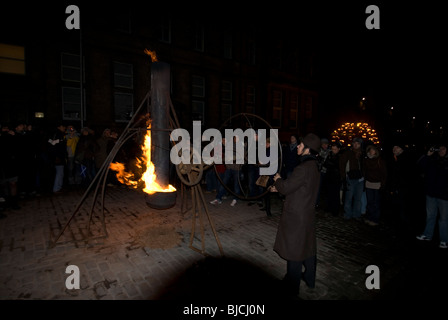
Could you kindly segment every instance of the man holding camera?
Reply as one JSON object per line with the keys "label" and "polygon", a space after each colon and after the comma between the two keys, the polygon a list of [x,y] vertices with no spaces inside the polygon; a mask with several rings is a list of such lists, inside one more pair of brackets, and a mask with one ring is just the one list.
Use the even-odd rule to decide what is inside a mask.
{"label": "man holding camera", "polygon": [[446,249],[448,242],[448,167],[447,144],[444,143],[439,145],[438,149],[434,148],[430,148],[427,153],[419,162],[424,174],[425,180],[426,204],[426,225],[423,234],[417,237],[418,240],[424,240],[428,241],[432,240],[438,213],[439,213],[439,233],[440,241],[439,248]]}

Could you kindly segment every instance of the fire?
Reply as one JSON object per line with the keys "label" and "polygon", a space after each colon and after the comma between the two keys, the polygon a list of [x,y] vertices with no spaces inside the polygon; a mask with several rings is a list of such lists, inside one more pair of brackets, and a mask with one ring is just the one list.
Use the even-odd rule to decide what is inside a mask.
{"label": "fire", "polygon": [[[165,188],[159,185],[157,181],[157,177],[155,173],[155,167],[151,160],[151,130],[147,130],[145,137],[144,145],[142,147],[143,154],[142,158],[137,158],[137,167],[142,168],[145,164],[146,169],[141,178],[137,181],[133,173],[126,172],[124,164],[120,163],[111,163],[110,169],[117,171],[116,177],[121,183],[137,188],[140,183],[143,182],[143,191],[149,194],[153,194],[156,192],[172,192],[176,191],[175,186],[169,185]],[[150,126],[147,128],[150,129]]]}
{"label": "fire", "polygon": [[157,56],[155,51],[151,51],[151,50],[145,48],[144,53],[150,56],[152,61],[152,62],[156,62],[158,61]]}

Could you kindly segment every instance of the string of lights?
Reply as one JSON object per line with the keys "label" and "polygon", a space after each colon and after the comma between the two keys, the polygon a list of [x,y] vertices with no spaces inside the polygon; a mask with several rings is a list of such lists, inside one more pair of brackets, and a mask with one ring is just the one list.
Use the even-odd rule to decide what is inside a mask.
{"label": "string of lights", "polygon": [[347,123],[342,124],[339,128],[333,131],[331,135],[331,140],[333,143],[338,142],[342,144],[342,146],[347,147],[351,146],[351,143],[354,137],[360,137],[365,140],[369,140],[376,145],[380,143],[379,139],[378,139],[376,130],[371,127],[368,123],[359,122],[355,123],[345,122]]}

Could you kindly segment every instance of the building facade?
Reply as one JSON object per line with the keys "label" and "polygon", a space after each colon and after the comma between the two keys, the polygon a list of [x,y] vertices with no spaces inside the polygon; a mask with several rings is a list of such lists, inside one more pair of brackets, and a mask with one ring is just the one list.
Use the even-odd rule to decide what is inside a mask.
{"label": "building facade", "polygon": [[69,16],[59,6],[58,17],[50,20],[39,30],[28,30],[17,35],[0,38],[0,79],[2,83],[0,96],[2,125],[13,125],[18,122],[55,126],[61,122],[79,127],[87,126],[101,130],[106,127],[125,127],[149,90],[152,59],[145,51],[155,52],[158,60],[169,64],[171,71],[171,99],[182,126],[189,129],[193,120],[201,120],[204,128],[218,128],[230,117],[238,113],[256,114],[264,119],[273,127],[279,129],[282,140],[292,133],[302,134],[316,129],[319,104],[314,55],[311,48],[292,32],[269,26],[262,22],[239,17],[235,19],[148,12],[146,8],[135,6],[115,8],[87,9],[80,7],[80,29],[67,29],[64,23]]}

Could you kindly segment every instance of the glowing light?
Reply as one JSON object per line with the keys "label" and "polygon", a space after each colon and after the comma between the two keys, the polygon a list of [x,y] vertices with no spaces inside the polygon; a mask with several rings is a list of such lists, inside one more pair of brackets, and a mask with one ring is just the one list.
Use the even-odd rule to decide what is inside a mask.
{"label": "glowing light", "polygon": [[151,51],[151,50],[145,48],[144,53],[150,56],[152,61],[153,62],[157,62],[158,60],[157,56],[155,51]]}
{"label": "glowing light", "polygon": [[358,123],[347,123],[342,124],[339,128],[333,131],[332,138],[332,142],[340,142],[343,146],[347,147],[351,147],[351,141],[356,137],[361,137],[366,140],[370,140],[374,144],[379,144],[379,140],[377,136],[376,130],[370,127],[368,123],[356,122]]}
{"label": "glowing light", "polygon": [[[143,155],[141,158],[137,158],[137,167],[141,169],[141,168],[146,167],[146,170],[138,181],[134,174],[126,171],[124,164],[120,163],[111,163],[110,168],[111,169],[117,172],[116,177],[121,183],[132,187],[137,189],[143,182],[143,186],[142,188],[145,193],[152,194],[156,192],[172,192],[176,191],[175,186],[169,185],[165,188],[159,185],[157,181],[157,177],[155,173],[155,167],[151,160],[151,130],[147,130],[145,137],[144,145],[142,147]],[[150,126],[147,128],[150,129]]]}

